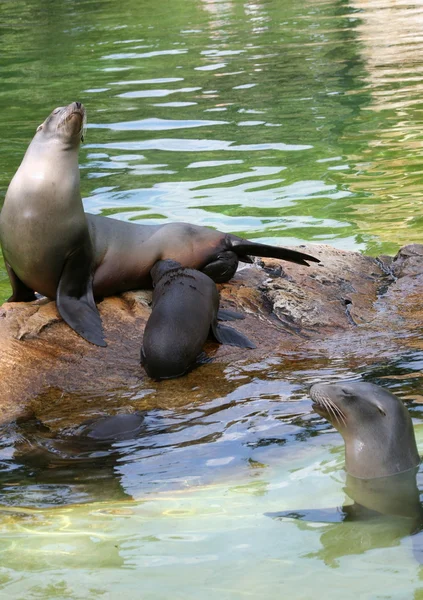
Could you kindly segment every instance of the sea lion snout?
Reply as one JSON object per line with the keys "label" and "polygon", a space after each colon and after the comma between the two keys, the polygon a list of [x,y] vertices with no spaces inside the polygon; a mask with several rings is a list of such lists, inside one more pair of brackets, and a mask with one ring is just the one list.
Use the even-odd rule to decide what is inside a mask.
{"label": "sea lion snout", "polygon": [[340,406],[336,401],[336,396],[332,393],[331,384],[326,384],[320,383],[318,384],[314,384],[310,389],[309,393],[313,403],[313,410],[331,422],[334,426],[338,428],[346,425],[347,416]]}

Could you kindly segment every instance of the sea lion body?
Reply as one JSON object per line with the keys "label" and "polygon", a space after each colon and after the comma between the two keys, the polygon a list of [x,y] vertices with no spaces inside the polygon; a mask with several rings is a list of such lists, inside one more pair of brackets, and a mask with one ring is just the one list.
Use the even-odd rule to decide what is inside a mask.
{"label": "sea lion body", "polygon": [[9,301],[29,301],[35,299],[34,291],[51,298],[55,298],[58,310],[63,319],[85,339],[97,345],[105,346],[100,317],[94,301],[92,285],[94,265],[94,250],[80,195],[78,152],[85,121],[85,110],[81,103],[75,102],[67,106],[55,109],[39,127],[19,167],[8,188],[0,218],[0,237],[7,270],[12,284],[13,294]]}
{"label": "sea lion body", "polygon": [[412,421],[407,408],[400,399],[382,387],[366,382],[342,382],[327,384],[315,384],[310,391],[314,410],[330,421],[343,437],[345,444],[345,466],[347,473],[345,492],[356,502],[352,507],[345,507],[344,511],[350,518],[362,513],[361,507],[380,514],[410,517],[421,522],[423,514],[420,503],[416,479],[420,458],[417,448]]}
{"label": "sea lion body", "polygon": [[[219,255],[227,246],[227,234],[205,227],[178,222],[155,226],[132,223],[101,216],[86,214],[95,252],[95,270],[93,286],[95,296],[100,297],[139,288],[148,288],[152,286],[150,272],[155,263],[161,260],[174,260],[185,267],[200,270],[207,267],[209,263],[219,259]],[[228,277],[233,276],[232,271]],[[222,271],[219,275],[224,276]]]}
{"label": "sea lion body", "polygon": [[[51,153],[46,144],[37,140],[44,135],[40,130],[28,148],[24,158],[8,189],[0,221],[0,232],[5,260],[12,265],[15,273],[29,287],[48,297],[55,298],[64,260],[73,247],[90,240],[82,205],[73,202],[73,197],[79,193],[79,172],[77,156],[74,152],[64,152],[56,165],[51,163]],[[46,188],[54,189],[56,177],[62,181],[60,203],[53,200],[46,211],[44,196]],[[30,176],[21,176],[26,172],[31,172]],[[54,231],[52,231],[52,221],[54,221]]]}
{"label": "sea lion body", "polygon": [[[367,382],[340,382],[327,384],[315,384],[310,391],[314,410],[330,422],[344,437],[347,475],[344,491],[354,502],[336,508],[287,511],[266,514],[278,520],[289,518],[310,522],[327,523],[320,538],[321,549],[310,555],[324,559],[327,564],[334,565],[336,559],[344,555],[361,554],[367,550],[399,544],[403,537],[413,535],[413,553],[420,564],[423,558],[420,533],[423,527],[423,511],[416,479],[420,461],[410,415],[401,400],[385,389]],[[353,527],[339,529],[339,522],[352,523]]]}
{"label": "sea lion body", "polygon": [[157,262],[151,273],[154,286],[152,312],[145,328],[141,353],[142,363],[149,376],[155,379],[167,379],[181,376],[193,367],[211,331],[218,342],[252,348],[256,347],[248,338],[231,328],[218,324],[217,318],[239,318],[238,314],[227,311],[219,311],[219,295],[214,282],[205,274],[193,269],[183,268],[176,261],[165,260]]}

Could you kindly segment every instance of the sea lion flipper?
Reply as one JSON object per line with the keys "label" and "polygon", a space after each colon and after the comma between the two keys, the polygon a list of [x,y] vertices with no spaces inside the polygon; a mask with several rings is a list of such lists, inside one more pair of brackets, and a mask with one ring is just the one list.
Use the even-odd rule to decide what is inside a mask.
{"label": "sea lion flipper", "polygon": [[238,266],[239,259],[235,252],[228,250],[219,253],[210,259],[210,262],[201,269],[203,273],[204,273],[217,283],[223,283],[229,281],[234,276]]}
{"label": "sea lion flipper", "polygon": [[226,321],[241,320],[245,319],[245,315],[243,315],[240,313],[231,310],[219,308],[217,315],[217,319],[221,321]]}
{"label": "sea lion flipper", "polygon": [[287,511],[263,513],[269,517],[278,520],[282,520],[287,518],[299,520],[311,523],[327,523],[344,522],[369,521],[373,519],[377,519],[381,517],[381,513],[363,506],[355,502],[354,503],[336,507],[311,509],[302,509]]}
{"label": "sea lion flipper", "polygon": [[12,296],[8,300],[8,302],[29,302],[35,300],[36,298],[34,291],[23,283],[16,274],[10,265],[5,261],[6,268],[12,288]]}
{"label": "sea lion flipper", "polygon": [[216,322],[212,326],[213,335],[219,343],[223,344],[252,349],[256,348],[256,345],[252,342],[243,334],[227,326],[221,325]]}
{"label": "sea lion flipper", "polygon": [[100,316],[94,300],[92,285],[93,277],[90,271],[90,262],[86,247],[82,246],[73,252],[66,261],[57,288],[56,302],[59,313],[68,325],[82,337],[93,344],[104,347],[107,345],[104,339],[103,330]]}
{"label": "sea lion flipper", "polygon": [[355,520],[350,518],[351,512],[348,510],[354,505],[348,505],[348,506],[317,509],[301,509],[288,511],[274,512],[268,512],[263,514],[266,516],[276,520],[291,519],[299,520],[309,523],[333,523],[342,522],[346,520]]}

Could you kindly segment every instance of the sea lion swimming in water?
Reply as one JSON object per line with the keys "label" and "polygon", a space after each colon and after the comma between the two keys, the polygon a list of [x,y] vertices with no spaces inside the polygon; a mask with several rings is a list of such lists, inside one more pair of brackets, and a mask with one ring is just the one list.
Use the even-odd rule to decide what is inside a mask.
{"label": "sea lion swimming in water", "polygon": [[6,265],[13,291],[10,302],[35,300],[34,291],[56,300],[58,310],[63,319],[80,335],[94,344],[105,346],[101,323],[94,299],[130,290],[151,287],[150,271],[158,260],[172,259],[178,261],[182,266],[202,270],[217,282],[227,281],[234,275],[239,261],[251,262],[250,256],[274,257],[303,265],[319,260],[307,254],[293,250],[251,242],[234,235],[185,223],[172,223],[159,226],[141,225],[84,213],[80,193],[78,153],[86,117],[85,110],[81,103],[75,102],[65,107],[55,109],[38,129],[17,172],[10,183],[0,217],[0,236]]}
{"label": "sea lion swimming in water", "polygon": [[[362,381],[342,382],[314,385],[310,390],[314,411],[329,421],[341,434],[345,443],[345,468],[347,473],[345,491],[354,503],[335,508],[286,511],[266,514],[278,520],[298,519],[306,523],[328,523],[321,535],[321,549],[309,556],[321,558],[329,565],[336,564],[335,559],[346,554],[362,553],[366,550],[399,544],[404,537],[412,535],[414,556],[419,562],[423,562],[423,537],[417,534],[423,529],[423,508],[421,504],[416,479],[420,461],[411,418],[406,407],[400,399],[382,387]],[[338,526],[329,523],[354,522],[353,528],[340,531]]]}
{"label": "sea lion swimming in water", "polygon": [[372,383],[360,381],[356,382],[322,383],[313,385],[310,391],[314,411],[326,418],[343,436],[345,444],[345,467],[348,474],[356,478],[370,479],[390,476],[413,469],[420,464],[420,457],[417,450],[413,426],[408,410],[400,399],[385,389]]}
{"label": "sea lion swimming in water", "polygon": [[179,262],[169,260],[163,260],[156,263],[151,272],[154,287],[152,311],[145,328],[141,353],[141,361],[148,375],[156,380],[175,378],[183,375],[193,367],[203,348],[210,331],[219,343],[249,348],[257,347],[247,337],[232,328],[219,324],[218,319],[231,320],[243,317],[237,313],[219,309],[219,295],[215,283],[205,274],[193,269],[182,268]]}
{"label": "sea lion swimming in water", "polygon": [[384,388],[368,382],[357,381],[313,385],[309,392],[312,399],[314,411],[329,421],[341,434],[345,443],[345,467],[347,474],[345,490],[349,497],[354,500],[354,504],[343,506],[341,510],[337,509],[312,510],[278,513],[268,516],[301,518],[306,521],[316,521],[363,520],[383,515],[411,518],[411,529],[413,533],[421,529],[423,522],[423,514],[416,482],[416,475],[421,460],[417,448],[412,421],[407,409],[401,400]]}
{"label": "sea lion swimming in water", "polygon": [[347,473],[346,492],[359,506],[383,514],[393,514],[405,516],[420,514],[420,504],[416,481],[416,473],[421,460],[417,448],[412,421],[407,408],[399,398],[380,386],[366,382],[341,382],[328,384],[315,384],[310,390],[314,410],[329,421],[341,434],[345,443],[345,468]]}

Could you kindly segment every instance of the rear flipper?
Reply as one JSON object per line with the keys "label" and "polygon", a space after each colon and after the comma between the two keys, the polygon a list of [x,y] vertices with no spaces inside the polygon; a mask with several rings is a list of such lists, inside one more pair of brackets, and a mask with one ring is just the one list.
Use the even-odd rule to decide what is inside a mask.
{"label": "rear flipper", "polygon": [[59,313],[66,323],[77,333],[86,340],[96,345],[103,347],[107,346],[104,338],[101,319],[93,297],[93,276],[91,272],[91,250],[87,243],[73,252],[65,262],[57,290],[56,302]]}
{"label": "rear flipper", "polygon": [[12,296],[8,300],[8,302],[29,302],[37,299],[36,298],[34,291],[25,285],[18,277],[15,273],[10,265],[6,261],[5,263],[6,269],[9,277],[12,288]]}
{"label": "rear flipper", "polygon": [[217,319],[221,321],[226,321],[241,320],[245,319],[245,315],[226,309],[219,309],[217,315]]}
{"label": "rear flipper", "polygon": [[246,262],[251,262],[250,256],[266,257],[271,258],[276,258],[302,265],[309,266],[308,262],[315,262],[319,264],[320,260],[308,254],[298,251],[286,248],[253,242],[227,233],[227,245],[232,248],[236,254],[239,260]]}
{"label": "rear flipper", "polygon": [[238,266],[239,260],[235,252],[229,250],[221,252],[214,257],[214,259],[202,268],[202,272],[209,276],[214,281],[217,283],[223,283],[229,281],[234,276]]}
{"label": "rear flipper", "polygon": [[227,326],[221,325],[217,323],[212,324],[212,331],[215,338],[218,342],[222,344],[235,346],[244,348],[248,348],[253,349],[257,346],[252,342],[245,336],[241,333]]}

